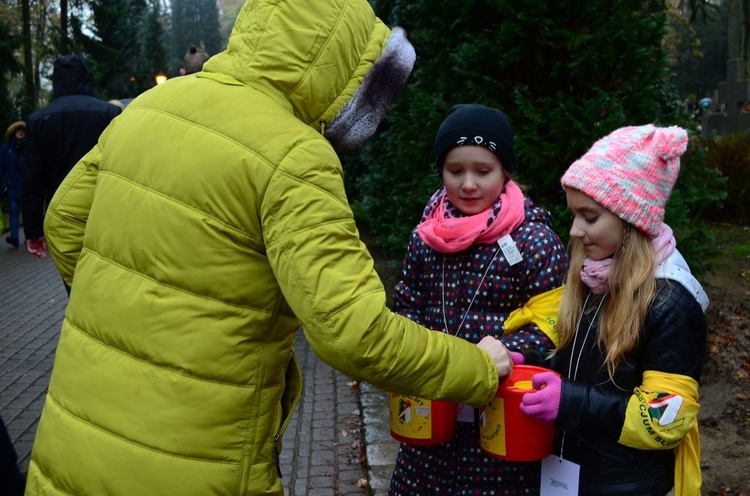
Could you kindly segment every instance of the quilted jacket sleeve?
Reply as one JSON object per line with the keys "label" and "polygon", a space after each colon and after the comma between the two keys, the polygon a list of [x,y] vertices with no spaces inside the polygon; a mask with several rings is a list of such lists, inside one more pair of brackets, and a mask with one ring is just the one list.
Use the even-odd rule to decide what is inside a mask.
{"label": "quilted jacket sleeve", "polygon": [[51,255],[58,270],[67,284],[71,286],[77,262],[83,248],[83,238],[89,211],[92,204],[101,155],[101,149],[97,145],[79,161],[69,173],[54,195],[45,215],[44,226],[45,239]]}
{"label": "quilted jacket sleeve", "polygon": [[416,240],[419,236],[416,228],[412,233],[406,255],[403,262],[402,274],[402,278],[396,286],[394,290],[392,307],[394,312],[420,324],[424,325],[423,314],[423,310],[426,306],[423,288],[419,276],[422,271],[420,264],[420,258],[417,253]]}
{"label": "quilted jacket sleeve", "polygon": [[277,169],[265,194],[261,216],[268,257],[280,287],[290,306],[302,323],[308,341],[322,360],[348,375],[389,391],[478,405],[487,403],[496,391],[498,380],[496,369],[489,355],[470,343],[441,333],[433,332],[391,312],[387,307],[385,291],[373,265],[373,260],[360,240],[344,191],[341,165],[327,142],[321,139],[308,141],[293,148]]}

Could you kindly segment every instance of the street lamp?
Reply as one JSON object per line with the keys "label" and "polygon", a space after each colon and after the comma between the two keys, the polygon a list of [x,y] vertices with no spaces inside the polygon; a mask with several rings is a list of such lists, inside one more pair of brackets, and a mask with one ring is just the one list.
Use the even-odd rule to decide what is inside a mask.
{"label": "street lamp", "polygon": [[160,85],[167,81],[167,76],[160,74],[159,74],[155,76],[155,80],[157,85]]}

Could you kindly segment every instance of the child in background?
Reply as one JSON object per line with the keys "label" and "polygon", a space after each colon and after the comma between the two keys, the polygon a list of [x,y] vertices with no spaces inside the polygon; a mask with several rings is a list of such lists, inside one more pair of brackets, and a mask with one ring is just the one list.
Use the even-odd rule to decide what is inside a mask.
{"label": "child in background", "polygon": [[[549,372],[535,375],[532,382],[537,391],[524,395],[521,408],[527,415],[554,423],[558,429],[556,451],[578,477],[580,495],[666,495],[674,485],[676,495],[700,495],[700,446],[698,434],[698,389],[706,338],[705,310],[708,304],[707,296],[678,251],[671,229],[663,223],[664,209],[678,175],[681,157],[687,146],[687,133],[679,127],[663,128],[648,125],[618,129],[598,142],[563,174],[562,183],[573,218],[571,230],[571,265],[560,307],[558,329],[563,341],[550,361],[532,353],[524,353],[526,362],[545,366],[560,372],[562,379]],[[554,457],[555,464],[564,462]]]}
{"label": "child in background", "polygon": [[9,222],[10,232],[5,241],[16,249],[19,245],[20,219],[23,169],[24,155],[24,147],[26,135],[26,124],[21,120],[10,125],[5,134],[5,142],[0,149],[0,189],[7,198],[9,210]]}
{"label": "child in background", "polygon": [[[553,300],[556,311],[567,265],[567,255],[559,238],[550,226],[550,215],[527,198],[511,177],[517,170],[513,133],[505,115],[497,109],[474,104],[454,106],[440,127],[435,140],[436,165],[444,186],[433,195],[424,212],[423,219],[412,234],[403,266],[403,279],[394,290],[393,310],[438,332],[446,332],[477,344],[485,336],[497,337],[511,350],[552,350],[557,342],[553,314],[537,318],[508,318],[512,312],[521,308],[536,307],[533,303],[542,299]],[[461,404],[456,436],[453,441],[433,447],[401,443],[389,491],[390,495],[475,494],[534,494],[539,489],[539,462],[523,463],[508,462],[485,455],[480,448],[479,426],[473,409]]]}

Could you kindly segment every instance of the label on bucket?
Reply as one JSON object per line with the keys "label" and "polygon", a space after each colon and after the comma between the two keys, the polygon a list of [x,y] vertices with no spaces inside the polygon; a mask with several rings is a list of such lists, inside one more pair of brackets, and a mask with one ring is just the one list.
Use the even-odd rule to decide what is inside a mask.
{"label": "label on bucket", "polygon": [[506,456],[506,429],[504,399],[495,397],[491,402],[481,409],[480,416],[480,445],[486,451],[493,454],[502,456]]}
{"label": "label on bucket", "polygon": [[427,440],[432,438],[431,405],[431,401],[417,397],[390,393],[389,397],[390,425],[391,431],[406,438]]}

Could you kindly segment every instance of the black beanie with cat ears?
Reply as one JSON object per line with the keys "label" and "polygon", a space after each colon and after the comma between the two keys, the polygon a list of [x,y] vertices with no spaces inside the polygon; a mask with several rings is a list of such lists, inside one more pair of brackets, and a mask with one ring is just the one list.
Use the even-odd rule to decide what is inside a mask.
{"label": "black beanie with cat ears", "polygon": [[444,160],[448,152],[454,147],[469,145],[485,147],[498,156],[505,170],[510,173],[514,173],[517,167],[514,151],[514,135],[506,115],[497,109],[477,104],[461,104],[452,106],[447,117],[440,126],[435,141],[434,149],[436,160],[436,167],[438,171],[442,170]]}

